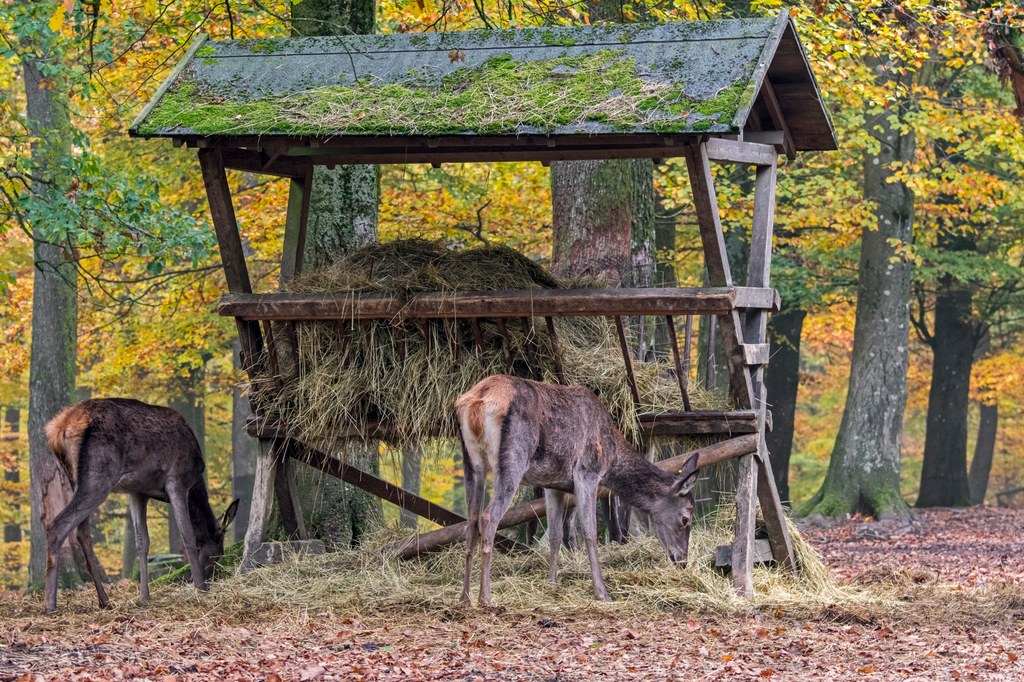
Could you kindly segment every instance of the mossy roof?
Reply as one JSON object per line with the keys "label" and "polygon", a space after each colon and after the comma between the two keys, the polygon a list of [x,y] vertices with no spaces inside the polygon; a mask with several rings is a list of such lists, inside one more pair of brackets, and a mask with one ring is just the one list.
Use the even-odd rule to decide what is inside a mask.
{"label": "mossy roof", "polygon": [[481,137],[492,139],[542,135],[551,142],[573,137],[734,134],[744,129],[766,77],[771,81],[797,150],[836,148],[834,132],[789,15],[774,18],[636,25],[541,28],[513,30],[196,42],[130,128],[131,135],[195,140],[199,138],[279,138],[294,141],[382,138]]}

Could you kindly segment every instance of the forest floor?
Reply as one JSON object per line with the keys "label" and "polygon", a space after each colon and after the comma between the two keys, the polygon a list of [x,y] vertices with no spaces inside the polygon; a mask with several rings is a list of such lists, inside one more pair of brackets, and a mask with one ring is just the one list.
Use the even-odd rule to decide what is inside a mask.
{"label": "forest floor", "polygon": [[[872,598],[772,605],[770,600],[719,608],[638,607],[627,602],[586,606],[586,580],[577,581],[583,606],[468,608],[427,608],[415,614],[405,609],[300,605],[253,611],[249,617],[212,600],[218,589],[202,597],[183,587],[159,588],[150,606],[136,603],[137,587],[124,583],[112,587],[113,609],[96,611],[94,593],[61,594],[61,615],[43,616],[40,597],[8,594],[0,600],[0,680],[150,680],[161,682],[192,680],[532,680],[558,682],[580,680],[853,680],[1024,680],[1024,525],[1024,510],[978,508],[917,512],[909,523],[855,519],[800,528],[803,538],[821,554],[835,585]],[[444,602],[457,594],[457,586],[444,584]]]}

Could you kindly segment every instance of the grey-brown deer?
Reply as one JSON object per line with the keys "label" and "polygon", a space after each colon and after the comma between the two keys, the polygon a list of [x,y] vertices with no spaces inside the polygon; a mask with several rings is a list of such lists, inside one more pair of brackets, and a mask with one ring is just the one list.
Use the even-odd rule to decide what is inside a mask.
{"label": "grey-brown deer", "polygon": [[149,540],[146,518],[147,502],[151,498],[170,503],[178,522],[194,585],[203,591],[212,576],[214,561],[223,554],[224,533],[237,511],[238,499],[231,504],[219,520],[210,507],[203,474],[205,467],[198,441],[183,417],[174,410],[129,399],[112,398],[87,400],[62,410],[45,427],[46,441],[70,480],[74,493],[72,499],[47,529],[47,558],[45,584],[45,607],[48,613],[56,610],[57,562],[61,545],[75,528],[102,609],[108,605],[108,598],[102,584],[102,569],[93,550],[89,517],[112,492],[129,493],[129,508],[135,531],[140,570],[140,592],[144,601],[149,599],[147,560]]}
{"label": "grey-brown deer", "polygon": [[[673,562],[686,562],[694,500],[693,487],[697,477],[696,456],[689,459],[679,476],[663,471],[646,460],[627,442],[596,395],[586,387],[553,385],[499,374],[482,380],[457,400],[456,410],[463,450],[468,518],[465,573],[460,601],[468,603],[474,552],[478,541],[482,546],[480,605],[491,606],[490,566],[496,528],[522,482],[544,488],[550,546],[549,582],[556,583],[568,489],[574,491],[591,569],[594,593],[598,600],[610,600],[598,563],[596,507],[599,484],[607,487],[627,504],[651,515],[655,534]],[[481,512],[487,471],[493,473],[493,495],[486,509]]]}

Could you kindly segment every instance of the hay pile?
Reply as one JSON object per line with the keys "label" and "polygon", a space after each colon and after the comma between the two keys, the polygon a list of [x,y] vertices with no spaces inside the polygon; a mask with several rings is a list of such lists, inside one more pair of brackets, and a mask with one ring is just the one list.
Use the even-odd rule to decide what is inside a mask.
{"label": "hay pile", "polygon": [[[478,350],[470,321],[383,321],[347,322],[344,337],[335,321],[297,323],[298,367],[278,349],[276,363],[289,378],[281,384],[273,376],[258,377],[253,386],[264,406],[305,442],[333,452],[340,433],[352,426],[386,420],[397,431],[394,442],[456,436],[452,410],[456,398],[485,376],[509,372],[501,334],[495,320],[480,320],[483,351]],[[421,292],[455,293],[464,291],[550,289],[586,285],[560,281],[531,260],[509,248],[498,245],[452,252],[439,242],[404,240],[368,246],[353,252],[324,269],[296,279],[287,287],[294,292],[388,293],[405,298]],[[555,327],[566,381],[595,389],[627,434],[636,437],[635,413],[682,409],[674,368],[667,362],[634,364],[642,404],[636,406],[630,392],[614,323],[606,318],[556,318]],[[556,353],[543,318],[507,321],[512,373],[551,382],[557,381]],[[693,404],[704,409],[725,409],[723,398],[695,389],[690,393]]]}
{"label": "hay pile", "polygon": [[[821,608],[835,604],[877,604],[879,596],[835,584],[817,552],[791,527],[795,552],[801,568],[798,573],[765,566],[755,567],[753,599],[740,598],[731,587],[730,576],[714,567],[714,547],[732,542],[734,513],[731,505],[723,505],[718,512],[694,527],[686,569],[672,565],[654,537],[634,537],[626,545],[608,544],[599,547],[602,572],[614,602],[606,605],[593,599],[589,567],[585,551],[561,549],[558,586],[547,584],[547,543],[537,542],[537,551],[514,555],[494,554],[491,584],[496,605],[518,611],[551,610],[630,610],[645,612],[671,610],[744,611],[778,607],[790,611]],[[251,610],[332,609],[351,613],[442,614],[453,608],[461,589],[465,547],[460,544],[413,561],[401,561],[380,552],[395,536],[382,533],[358,550],[343,550],[320,556],[294,557],[283,563],[215,583],[209,597],[215,610],[230,619]],[[478,558],[472,595],[475,603],[479,584]]]}

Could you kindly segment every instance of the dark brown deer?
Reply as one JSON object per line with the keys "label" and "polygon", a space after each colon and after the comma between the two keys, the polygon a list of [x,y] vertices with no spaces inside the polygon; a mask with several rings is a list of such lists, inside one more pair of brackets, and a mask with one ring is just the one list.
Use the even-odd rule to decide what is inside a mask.
{"label": "dark brown deer", "polygon": [[[480,604],[491,605],[490,568],[493,545],[498,526],[521,482],[545,488],[550,546],[549,582],[556,583],[558,553],[562,540],[567,491],[574,490],[584,535],[596,599],[610,600],[598,564],[596,508],[599,484],[607,487],[627,504],[651,515],[655,534],[673,562],[686,563],[694,499],[692,490],[697,476],[696,457],[689,459],[679,477],[661,470],[642,457],[622,436],[604,405],[593,392],[584,387],[552,385],[509,376],[492,376],[478,383],[455,402],[463,450],[468,518],[465,574],[460,601],[468,603],[474,550],[478,541],[482,541]],[[481,514],[487,470],[493,472],[493,497]]]}
{"label": "dark brown deer", "polygon": [[215,559],[223,554],[224,533],[237,511],[238,499],[231,504],[219,520],[210,507],[203,474],[205,466],[198,441],[183,417],[170,408],[151,405],[135,400],[114,398],[86,400],[63,410],[46,425],[45,432],[48,444],[69,478],[74,492],[72,499],[47,529],[47,557],[45,587],[45,606],[48,613],[56,610],[57,562],[61,545],[75,528],[102,609],[108,605],[108,599],[102,584],[102,570],[92,547],[89,517],[112,492],[128,492],[130,511],[135,531],[140,570],[140,592],[144,601],[149,599],[147,560],[149,545],[146,511],[148,499],[153,498],[170,503],[178,523],[195,586],[204,591],[212,574]]}

